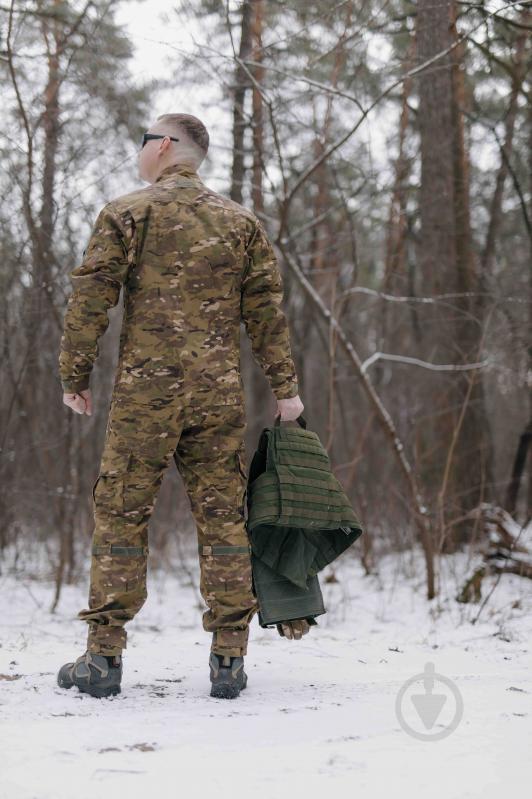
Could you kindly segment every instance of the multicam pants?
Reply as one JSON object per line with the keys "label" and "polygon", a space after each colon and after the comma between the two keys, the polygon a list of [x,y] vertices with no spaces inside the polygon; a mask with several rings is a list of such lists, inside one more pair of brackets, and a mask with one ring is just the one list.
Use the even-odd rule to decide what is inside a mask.
{"label": "multicam pants", "polygon": [[141,608],[147,597],[148,526],[165,470],[172,456],[183,479],[197,527],[200,569],[200,592],[209,609],[203,613],[203,629],[213,633],[211,650],[221,654],[246,655],[250,621],[259,608],[252,584],[250,546],[245,526],[244,505],[247,480],[244,455],[245,412],[241,404],[176,408],[175,401],[159,406],[135,404],[119,399],[112,402],[98,478],[93,486],[94,528],[90,577],[89,608],[79,612],[77,617],[89,623],[87,648],[93,653],[118,654],[126,647],[127,635],[124,626]]}

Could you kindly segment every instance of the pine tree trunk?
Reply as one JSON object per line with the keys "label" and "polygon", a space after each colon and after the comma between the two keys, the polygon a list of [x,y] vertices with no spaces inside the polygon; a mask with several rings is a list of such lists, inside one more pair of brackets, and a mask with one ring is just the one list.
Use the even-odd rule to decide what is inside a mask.
{"label": "pine tree trunk", "polygon": [[[419,112],[421,143],[421,174],[420,205],[421,227],[419,288],[424,296],[473,291],[477,285],[469,219],[469,180],[468,157],[465,145],[462,107],[465,101],[460,47],[451,48],[456,41],[454,0],[421,0],[418,7],[417,31],[418,57],[420,64],[439,53],[445,53],[419,75]],[[463,517],[482,499],[486,480],[491,481],[489,470],[491,440],[478,369],[430,373],[422,388],[427,408],[431,408],[419,430],[419,453],[418,470],[424,477],[426,488],[436,510],[440,550],[451,551],[469,536],[470,521]],[[434,303],[422,326],[424,358],[435,364],[461,364],[481,361],[479,321],[471,313],[475,303],[465,297]]]}

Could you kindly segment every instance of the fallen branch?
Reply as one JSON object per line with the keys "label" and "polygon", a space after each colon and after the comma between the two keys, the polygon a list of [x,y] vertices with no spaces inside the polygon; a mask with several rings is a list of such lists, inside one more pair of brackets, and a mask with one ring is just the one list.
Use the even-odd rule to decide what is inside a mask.
{"label": "fallen branch", "polygon": [[482,579],[492,574],[497,574],[498,578],[482,605],[473,623],[477,621],[480,614],[499,582],[502,574],[509,573],[532,579],[532,551],[519,541],[523,531],[532,533],[531,516],[521,528],[506,510],[500,507],[487,503],[483,503],[468,514],[468,518],[477,519],[480,515],[485,534],[482,539],[484,542],[479,551],[484,562],[475,568],[472,575],[468,577],[455,600],[462,603],[480,602],[482,595]]}

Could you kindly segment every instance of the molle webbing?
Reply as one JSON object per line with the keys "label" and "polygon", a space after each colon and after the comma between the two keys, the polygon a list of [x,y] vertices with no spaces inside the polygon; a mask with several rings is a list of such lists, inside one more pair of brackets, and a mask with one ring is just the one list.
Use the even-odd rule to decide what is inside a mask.
{"label": "molle webbing", "polygon": [[92,548],[92,554],[97,555],[118,555],[133,556],[148,555],[149,551],[148,546],[140,547],[113,545],[94,545]]}
{"label": "molle webbing", "polygon": [[328,455],[316,433],[300,428],[274,428],[269,430],[266,460],[266,470],[248,486],[250,501],[248,524],[250,530],[261,524],[269,524],[326,530],[341,530],[347,533],[354,528],[362,529],[340,483],[332,472]]}

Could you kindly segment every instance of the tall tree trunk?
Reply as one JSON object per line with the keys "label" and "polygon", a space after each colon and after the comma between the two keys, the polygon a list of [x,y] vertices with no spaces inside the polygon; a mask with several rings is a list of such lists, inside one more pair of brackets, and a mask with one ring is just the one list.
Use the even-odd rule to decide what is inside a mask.
{"label": "tall tree trunk", "polygon": [[[503,192],[513,147],[515,123],[518,110],[518,100],[522,87],[525,74],[527,30],[523,30],[518,35],[516,40],[514,66],[511,89],[505,121],[504,141],[501,148],[501,157],[490,207],[490,213],[487,234],[481,256],[479,280],[479,291],[477,303],[477,315],[479,319],[484,317],[487,300],[485,295],[493,285],[493,275],[496,259],[496,243],[501,229]],[[522,474],[525,467],[531,437],[532,421],[529,420],[527,427],[520,438],[505,499],[505,508],[511,515],[515,513],[518,493]],[[523,24],[527,25],[527,17],[532,17],[529,13],[524,15]],[[490,472],[494,471],[492,466]]]}
{"label": "tall tree trunk", "polygon": [[[252,129],[253,151],[252,184],[252,199],[254,211],[260,216],[264,213],[263,180],[264,160],[263,102],[260,88],[263,84],[265,73],[264,66],[253,67],[253,73],[255,80],[252,87]],[[262,34],[264,11],[264,0],[254,0],[253,6],[252,29],[252,60],[256,62],[262,62],[263,57],[262,50]]]}
{"label": "tall tree trunk", "polygon": [[[242,65],[237,64],[235,71],[234,100],[233,107],[233,159],[231,179],[230,198],[242,204],[245,169],[244,154],[245,156],[244,144],[245,130],[247,125],[244,108],[246,92],[250,85],[250,79]],[[239,52],[239,57],[242,61],[248,58],[251,48],[251,34],[252,0],[243,0],[241,7],[242,20],[241,25],[241,34]]]}
{"label": "tall tree trunk", "polygon": [[[421,170],[420,211],[421,221],[420,262],[421,271],[419,284],[423,295],[472,291],[476,285],[469,219],[468,160],[464,142],[463,115],[464,91],[460,49],[449,50],[456,40],[454,0],[419,0],[417,23],[418,58],[421,63],[439,53],[446,53],[419,75],[419,112],[421,143]],[[421,427],[418,470],[424,476],[428,494],[433,497],[437,515],[441,549],[451,551],[469,535],[469,523],[463,519],[467,511],[478,504],[486,477],[486,458],[483,451],[490,447],[490,435],[482,421],[485,409],[477,372],[469,371],[436,372],[437,378],[428,377],[424,389],[427,408],[433,409]],[[436,302],[425,320],[423,335],[426,360],[435,363],[458,364],[480,360],[478,321],[469,315],[474,304],[465,298],[450,305]]]}
{"label": "tall tree trunk", "polygon": [[[265,166],[264,139],[263,99],[260,89],[263,85],[266,72],[263,66],[251,67],[254,80],[251,91],[252,95],[252,113],[251,122],[253,151],[252,166],[252,181],[251,194],[253,209],[258,216],[263,216],[264,212],[263,176]],[[259,367],[254,363],[251,372],[251,401],[250,410],[249,439],[252,443],[257,440],[264,423],[270,424],[274,420],[270,418],[265,419],[264,388],[266,384],[266,380]],[[263,61],[262,44],[262,33],[264,25],[264,17],[265,7],[264,0],[252,0],[252,12],[250,24],[251,30],[251,60],[259,63]],[[276,411],[276,403],[270,394],[269,400],[272,411]],[[248,341],[248,359],[253,363],[253,357]]]}
{"label": "tall tree trunk", "polygon": [[[263,125],[263,101],[259,87],[263,82],[265,71],[263,67],[253,67],[249,69],[253,79],[239,64],[236,69],[236,81],[233,115],[233,163],[231,193],[231,199],[243,203],[243,188],[246,172],[244,160],[244,144],[246,129],[249,125],[245,115],[245,100],[247,90],[251,88],[252,174],[251,197],[254,211],[260,217],[264,212],[263,181],[264,164]],[[249,422],[247,428],[247,438],[249,442],[255,442],[264,423],[264,400],[266,380],[254,358],[243,324],[241,324],[241,365],[246,385],[249,385],[247,412]],[[264,21],[264,0],[245,0],[242,5],[241,37],[239,55],[242,60],[262,61],[262,32]],[[275,401],[270,397],[271,409],[275,410]]]}
{"label": "tall tree trunk", "polygon": [[[466,43],[462,42],[451,52],[453,97],[452,104],[454,158],[454,204],[456,239],[457,271],[457,289],[466,296],[457,298],[456,308],[461,312],[456,329],[456,338],[463,363],[481,361],[483,352],[485,321],[479,311],[476,298],[472,293],[477,288],[480,265],[473,251],[470,221],[470,165],[464,130],[464,112],[469,104],[466,93],[464,64]],[[493,467],[493,443],[485,395],[483,375],[481,371],[465,372],[465,378],[459,373],[455,384],[457,400],[465,409],[460,435],[457,441],[454,482],[462,494],[454,505],[459,513],[465,514],[482,502],[494,500],[495,487]],[[465,520],[451,528],[451,539],[447,548],[452,550],[457,544],[466,542],[471,536],[470,520]],[[459,38],[456,28],[456,2],[451,3],[451,35],[454,42]]]}
{"label": "tall tree trunk", "polygon": [[[526,46],[532,15],[530,10],[524,8],[522,16],[523,30],[517,37],[511,93],[505,123],[505,138],[501,151],[501,161],[497,178],[496,188],[491,205],[490,222],[483,257],[483,263],[489,280],[495,259],[495,245],[502,219],[502,201],[504,185],[513,148],[514,127],[518,109],[518,99],[528,67],[528,73],[532,64],[532,51],[526,52]],[[518,509],[518,501],[523,475],[526,475],[528,462],[528,482],[523,488],[525,503],[524,520],[529,516],[532,505],[532,395],[529,391],[529,410],[528,421],[518,440],[510,479],[506,490],[505,508],[512,516],[516,516]],[[532,198],[532,108],[529,104],[527,120],[529,139],[529,193]],[[532,329],[532,268],[529,272],[529,329]],[[528,374],[532,373],[532,342],[528,348]],[[530,262],[532,265],[532,238],[529,237]],[[529,205],[532,219],[532,199]]]}
{"label": "tall tree trunk", "polygon": [[[313,195],[313,224],[311,230],[309,267],[312,282],[327,308],[334,310],[339,279],[341,257],[339,252],[338,233],[331,210],[334,204],[332,188],[333,175],[332,166],[328,159],[324,159],[314,173],[313,181],[316,189]],[[324,354],[325,364],[322,370],[316,368],[314,359],[306,359],[304,380],[308,396],[313,396],[313,412],[321,416],[322,412],[328,416],[324,439],[327,450],[332,450],[336,428],[335,414],[337,403],[336,392],[337,346],[334,331],[330,328],[327,344],[327,350]],[[334,124],[333,95],[328,94],[322,122],[318,115],[322,107],[321,101],[315,105],[315,125],[316,135],[313,142],[313,160],[319,160],[335,135]],[[344,5],[343,30],[334,49],[334,58],[329,83],[334,89],[339,85],[347,59],[347,38],[352,25],[353,4],[352,0]],[[310,332],[307,342],[308,350],[323,351],[322,332],[314,329],[313,318],[308,316]],[[327,379],[327,391],[322,390]]]}
{"label": "tall tree trunk", "polygon": [[[37,288],[40,304],[40,333],[43,339],[59,343],[61,328],[52,301],[52,286],[55,261],[53,244],[55,204],[54,200],[60,130],[60,96],[61,74],[60,65],[62,24],[56,20],[44,17],[42,24],[43,39],[46,45],[48,70],[47,81],[44,92],[44,109],[42,121],[44,131],[42,193],[42,200],[39,218],[39,254],[38,263],[34,263],[34,273],[37,277]],[[51,501],[47,507],[48,518],[59,531],[59,549],[55,572],[55,591],[50,611],[54,611],[59,601],[66,573],[74,571],[74,507],[69,503]],[[42,398],[43,407],[53,402],[58,388],[52,381],[46,379],[46,372],[49,368],[44,359],[39,358],[39,366],[34,372],[34,377],[38,382],[34,395]],[[54,447],[46,447],[37,455],[45,484],[45,474],[52,474],[54,470]],[[60,436],[60,423],[56,416],[52,420],[46,416],[42,418],[44,425],[39,434],[44,438],[47,434],[50,439]],[[70,481],[70,464],[68,455],[61,463],[61,484],[68,485]],[[60,0],[54,0],[54,6],[60,6]]]}

